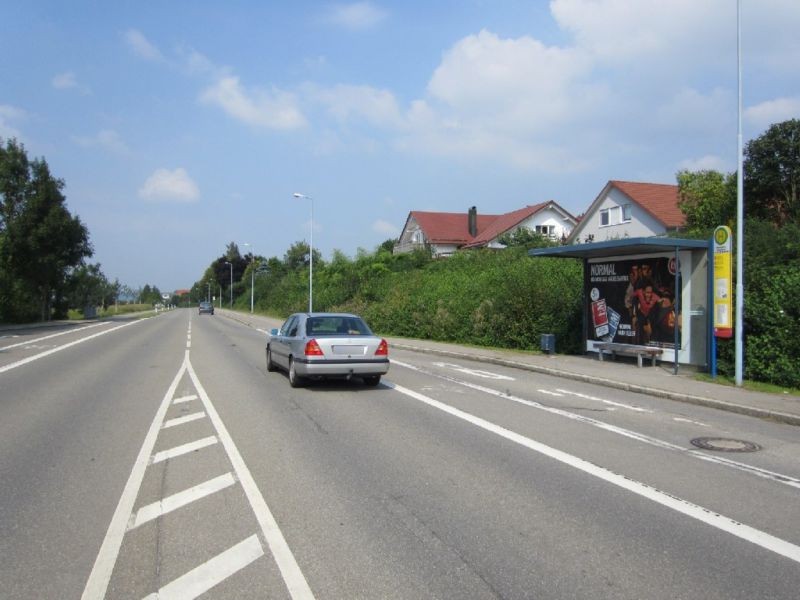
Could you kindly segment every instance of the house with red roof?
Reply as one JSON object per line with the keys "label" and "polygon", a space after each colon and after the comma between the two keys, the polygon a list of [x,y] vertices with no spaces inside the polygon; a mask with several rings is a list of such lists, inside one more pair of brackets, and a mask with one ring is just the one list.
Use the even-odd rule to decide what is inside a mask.
{"label": "house with red roof", "polygon": [[565,239],[577,222],[576,218],[554,201],[548,201],[499,215],[490,215],[478,214],[476,206],[471,207],[467,213],[459,213],[411,211],[397,243],[394,248],[395,253],[411,252],[416,249],[429,247],[434,257],[448,256],[463,248],[479,248],[483,247],[500,249],[506,247],[497,240],[503,235],[512,233],[523,227],[554,239]]}
{"label": "house with red roof", "polygon": [[580,223],[575,227],[567,240],[567,244],[610,241],[615,239],[661,236],[681,229],[686,225],[685,217],[679,207],[679,191],[677,185],[631,182],[611,180],[606,185],[582,217]]}

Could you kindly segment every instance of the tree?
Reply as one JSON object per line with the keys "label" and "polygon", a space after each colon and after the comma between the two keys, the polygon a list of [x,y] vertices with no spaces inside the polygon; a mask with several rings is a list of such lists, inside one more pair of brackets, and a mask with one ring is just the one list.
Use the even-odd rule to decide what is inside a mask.
{"label": "tree", "polygon": [[534,231],[527,227],[520,227],[512,232],[503,234],[498,238],[498,242],[509,247],[521,246],[528,249],[535,248],[557,246],[557,242],[542,234]]}
{"label": "tree", "polygon": [[690,231],[702,232],[704,235],[720,225],[733,225],[736,215],[736,173],[725,175],[717,171],[709,170],[694,172],[683,170],[676,174],[679,191],[679,206],[686,217],[687,227]]}
{"label": "tree", "polygon": [[53,316],[53,305],[63,309],[62,299],[66,294],[66,279],[70,271],[92,254],[88,231],[79,218],[68,211],[63,193],[64,182],[53,177],[44,158],[29,161],[22,145],[11,139],[4,149],[0,144],[0,191],[2,198],[0,205],[0,271],[3,287],[7,288],[0,300],[0,320],[23,320],[32,317],[31,306],[35,306],[39,319],[48,320]]}
{"label": "tree", "polygon": [[[304,267],[309,264],[309,245],[304,241],[294,242],[284,255],[284,264],[288,270],[296,270]],[[322,256],[315,247],[313,254],[314,264],[322,266]]]}
{"label": "tree", "polygon": [[745,149],[744,181],[745,189],[745,206],[748,216],[767,220],[777,225],[787,222],[797,222],[800,218],[800,120],[794,119],[773,125],[762,135],[748,143]]}

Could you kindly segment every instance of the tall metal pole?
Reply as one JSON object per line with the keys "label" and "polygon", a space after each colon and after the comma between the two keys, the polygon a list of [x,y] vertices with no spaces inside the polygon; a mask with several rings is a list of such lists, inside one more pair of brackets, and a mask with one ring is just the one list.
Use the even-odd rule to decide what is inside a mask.
{"label": "tall metal pole", "polygon": [[744,239],[743,181],[743,148],[742,125],[742,78],[741,55],[741,0],[737,0],[737,69],[738,91],[738,142],[737,195],[737,263],[736,286],[735,331],[735,385],[742,386],[743,381],[743,327],[744,293],[743,259]]}

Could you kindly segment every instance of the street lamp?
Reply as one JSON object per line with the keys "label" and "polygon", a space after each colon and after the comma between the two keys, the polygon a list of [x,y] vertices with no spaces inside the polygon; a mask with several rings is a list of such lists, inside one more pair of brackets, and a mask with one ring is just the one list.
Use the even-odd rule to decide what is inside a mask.
{"label": "street lamp", "polygon": [[254,270],[255,272],[254,264],[255,260],[254,252],[252,244],[248,243],[244,243],[244,245],[250,247],[251,259],[251,304],[250,311],[253,315],[254,307]]}
{"label": "street lamp", "polygon": [[311,211],[310,232],[309,255],[309,313],[313,312],[313,198],[303,194],[295,192],[292,196],[299,199],[308,199],[310,202]]}
{"label": "street lamp", "polygon": [[232,308],[232,302],[233,280],[233,266],[232,262],[225,261],[225,264],[228,264],[230,267],[230,308]]}

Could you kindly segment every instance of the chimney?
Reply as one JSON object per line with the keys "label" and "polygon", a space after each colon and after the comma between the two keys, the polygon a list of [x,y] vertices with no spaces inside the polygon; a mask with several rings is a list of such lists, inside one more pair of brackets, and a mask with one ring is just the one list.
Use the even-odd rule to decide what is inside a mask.
{"label": "chimney", "polygon": [[477,210],[475,206],[474,206],[469,209],[468,214],[468,232],[471,237],[476,237],[478,232],[477,227]]}

